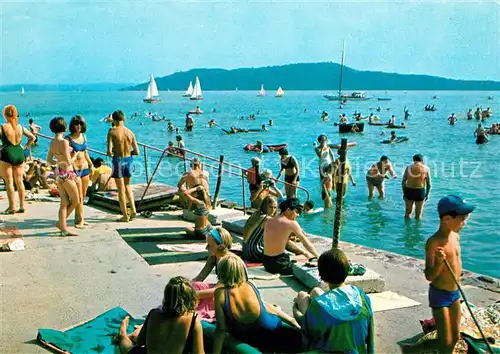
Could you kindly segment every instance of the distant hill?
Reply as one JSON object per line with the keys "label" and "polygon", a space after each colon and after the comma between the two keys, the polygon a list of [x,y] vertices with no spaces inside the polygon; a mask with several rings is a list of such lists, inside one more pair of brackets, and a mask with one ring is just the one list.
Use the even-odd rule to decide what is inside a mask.
{"label": "distant hill", "polygon": [[[194,82],[195,77],[199,75],[203,90],[250,90],[259,90],[262,83],[267,90],[275,90],[280,86],[285,90],[324,90],[333,91],[338,90],[338,86],[340,71],[340,64],[327,62],[325,63],[306,63],[254,68],[243,68],[231,70],[217,69],[193,69],[186,72],[177,72],[171,75],[155,78],[158,86],[159,90],[186,90],[190,80]],[[500,81],[478,81],[458,80],[426,75],[412,75],[371,71],[360,71],[344,66],[343,75],[343,90],[500,90]],[[148,82],[125,88],[123,90],[146,90]]]}
{"label": "distant hill", "polygon": [[93,83],[88,84],[56,84],[50,85],[28,84],[6,85],[0,85],[0,91],[8,92],[20,91],[23,86],[27,92],[34,91],[108,91],[119,90],[127,86],[132,85],[132,83]]}

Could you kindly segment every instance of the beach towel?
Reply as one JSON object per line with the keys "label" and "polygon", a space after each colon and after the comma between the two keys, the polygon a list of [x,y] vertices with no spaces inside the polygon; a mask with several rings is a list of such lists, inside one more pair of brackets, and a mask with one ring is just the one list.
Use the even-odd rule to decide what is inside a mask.
{"label": "beach towel", "polygon": [[259,280],[270,280],[277,279],[281,276],[278,274],[272,274],[267,272],[264,268],[264,266],[250,267],[247,266],[247,269],[248,279]]}
{"label": "beach towel", "polygon": [[206,251],[206,247],[207,247],[206,243],[190,243],[188,244],[158,244],[157,246],[160,250],[164,251],[175,252],[202,252]]}
{"label": "beach towel", "polygon": [[113,337],[118,333],[122,321],[125,316],[130,316],[130,320],[127,332],[132,333],[137,325],[143,324],[144,320],[132,318],[125,310],[120,307],[116,307],[92,319],[71,327],[65,330],[39,329],[37,339],[41,344],[53,350],[58,353],[68,353],[77,354],[92,353],[115,354],[115,347],[112,343]]}

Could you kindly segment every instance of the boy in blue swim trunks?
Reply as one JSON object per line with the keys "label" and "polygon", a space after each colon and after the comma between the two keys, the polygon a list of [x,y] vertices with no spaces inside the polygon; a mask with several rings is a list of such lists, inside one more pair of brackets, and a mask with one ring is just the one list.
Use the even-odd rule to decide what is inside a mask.
{"label": "boy in blue swim trunks", "polygon": [[[136,212],[134,196],[130,185],[130,181],[132,176],[132,171],[133,155],[138,155],[138,145],[135,136],[132,131],[124,126],[125,115],[122,111],[116,110],[112,115],[114,129],[113,127],[108,131],[107,142],[107,155],[113,157],[112,162],[112,172],[111,177],[113,177],[117,186],[120,208],[123,216],[116,221],[122,222],[128,222],[136,217]],[[127,201],[130,205],[130,215],[128,214],[127,205]]]}
{"label": "boy in blue swim trunks", "polygon": [[429,294],[429,305],[432,309],[433,316],[435,320],[438,333],[438,338],[426,341],[409,347],[413,353],[425,348],[439,349],[439,353],[452,353],[454,348],[460,337],[460,323],[461,317],[460,294],[452,275],[445,263],[447,261],[456,276],[460,277],[462,270],[460,240],[459,232],[465,225],[468,217],[475,207],[456,195],[450,195],[441,199],[438,204],[438,211],[440,219],[439,228],[435,234],[428,239],[426,246],[426,258],[425,273],[426,279],[430,281]]}

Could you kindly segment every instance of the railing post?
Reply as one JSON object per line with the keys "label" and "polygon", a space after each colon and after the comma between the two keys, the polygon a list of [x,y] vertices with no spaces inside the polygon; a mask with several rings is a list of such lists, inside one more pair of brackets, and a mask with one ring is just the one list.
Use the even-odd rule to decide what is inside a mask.
{"label": "railing post", "polygon": [[147,150],[145,146],[143,146],[144,156],[145,175],[146,179],[146,183],[148,183],[149,179],[148,172],[147,155]]}
{"label": "railing post", "polygon": [[340,170],[338,176],[339,180],[336,184],[336,207],[335,212],[333,233],[332,244],[332,249],[338,248],[339,243],[341,226],[342,220],[342,213],[344,192],[344,188],[345,164],[347,152],[347,138],[342,138],[341,142],[341,146],[339,150],[339,154],[340,166],[338,166]]}
{"label": "railing post", "polygon": [[217,201],[219,194],[222,180],[223,168],[224,155],[220,155],[219,166],[218,174],[215,192],[214,195],[213,203],[213,207],[215,210],[217,203]]}
{"label": "railing post", "polygon": [[144,197],[145,197],[148,190],[159,168],[165,154],[166,154],[167,150],[165,149],[160,157],[156,166],[151,177],[151,179],[148,179],[146,188],[145,189],[138,204],[137,208],[138,208],[142,205]]}
{"label": "railing post", "polygon": [[244,170],[241,170],[241,174],[242,190],[243,208],[243,212],[245,216],[246,214],[246,204],[245,187],[245,174]]}
{"label": "railing post", "polygon": [[184,173],[188,172],[187,171],[187,166],[186,161],[185,150],[184,152],[183,157]]}

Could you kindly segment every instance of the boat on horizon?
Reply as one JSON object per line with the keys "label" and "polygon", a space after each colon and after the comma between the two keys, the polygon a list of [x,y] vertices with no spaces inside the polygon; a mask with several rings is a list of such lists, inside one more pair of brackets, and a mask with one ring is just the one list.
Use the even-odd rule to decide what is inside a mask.
{"label": "boat on horizon", "polygon": [[280,86],[277,91],[275,96],[276,98],[280,98],[283,97],[284,93],[284,91]]}
{"label": "boat on horizon", "polygon": [[377,100],[380,101],[389,101],[393,99],[389,97],[388,97],[378,97]]}
{"label": "boat on horizon", "polygon": [[25,91],[24,87],[22,87],[20,93],[21,96],[24,96],[25,95]]}
{"label": "boat on horizon", "polygon": [[266,96],[266,92],[264,88],[263,84],[261,84],[261,88],[257,96],[259,97],[263,97]]}
{"label": "boat on horizon", "polygon": [[365,101],[371,99],[366,96],[365,92],[359,91],[353,92],[349,94],[345,93],[342,93],[342,88],[343,72],[345,52],[345,40],[343,43],[342,52],[340,72],[339,85],[338,95],[324,95],[323,97],[330,101],[350,101],[348,100],[357,101]]}
{"label": "boat on horizon", "polygon": [[183,97],[191,97],[191,96],[193,92],[193,88],[192,81],[191,82],[190,80],[189,85],[186,91],[183,95]]}
{"label": "boat on horizon", "polygon": [[198,79],[198,75],[195,80],[195,84],[193,90],[193,92],[190,98],[190,100],[203,100],[201,86],[199,78]]}
{"label": "boat on horizon", "polygon": [[150,74],[150,79],[146,93],[146,94],[143,100],[146,103],[156,103],[161,101],[162,100],[157,97],[159,96],[159,92],[153,74]]}

